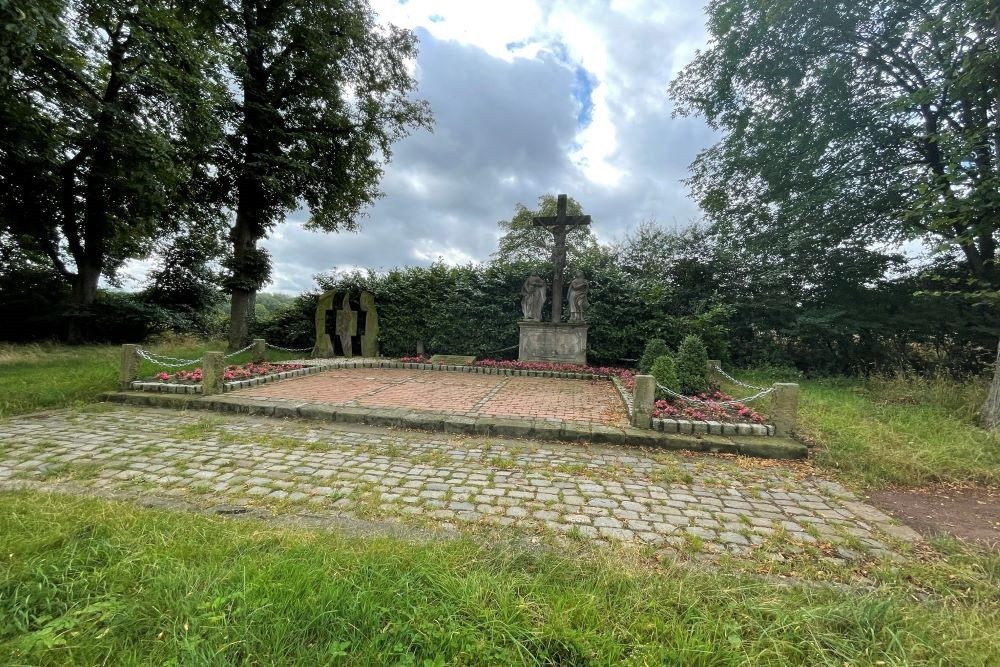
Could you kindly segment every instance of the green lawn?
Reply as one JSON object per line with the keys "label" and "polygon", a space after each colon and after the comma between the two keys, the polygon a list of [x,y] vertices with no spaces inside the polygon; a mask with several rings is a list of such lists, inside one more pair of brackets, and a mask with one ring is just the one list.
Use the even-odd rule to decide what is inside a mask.
{"label": "green lawn", "polygon": [[[53,344],[15,345],[0,344],[0,418],[46,409],[64,407],[97,400],[101,393],[117,389],[120,346],[106,345],[69,346]],[[200,358],[206,350],[225,350],[225,343],[220,341],[186,341],[182,342],[148,345],[149,349],[160,354],[182,359]],[[269,360],[279,361],[302,356],[268,349]],[[150,376],[162,370],[143,360],[140,370],[141,375]],[[250,360],[250,352],[245,352],[230,359],[228,363],[243,363]]]}
{"label": "green lawn", "polygon": [[181,513],[146,510],[123,504],[20,492],[0,494],[0,533],[4,546],[0,566],[0,664],[63,665],[126,664],[188,665],[279,664],[519,665],[524,664],[842,665],[917,664],[986,665],[1000,653],[997,566],[953,558],[948,570],[933,575],[952,584],[919,600],[906,586],[886,585],[876,591],[777,585],[766,580],[668,565],[653,566],[623,554],[561,553],[498,541],[487,547],[465,539],[423,545],[384,538],[363,540]]}

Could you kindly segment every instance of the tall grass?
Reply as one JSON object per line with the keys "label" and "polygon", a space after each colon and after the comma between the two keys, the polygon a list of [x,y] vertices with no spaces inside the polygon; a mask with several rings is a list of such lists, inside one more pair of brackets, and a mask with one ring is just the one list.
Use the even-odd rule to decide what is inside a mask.
{"label": "tall grass", "polygon": [[977,427],[974,420],[988,390],[986,378],[964,383],[945,376],[894,376],[855,380],[833,379],[804,382],[801,403],[800,435],[816,447],[815,460],[821,465],[829,467],[866,486],[916,486],[937,482],[1000,485],[1000,436]]}
{"label": "tall grass", "polygon": [[979,594],[918,602],[908,594],[774,585],[761,580],[701,572],[670,566],[654,569],[626,555],[561,554],[498,542],[486,547],[465,539],[433,544],[417,544],[386,538],[362,540],[317,533],[280,531],[266,525],[147,510],[98,501],[21,493],[0,495],[0,533],[5,549],[0,564],[0,664],[48,665],[139,664],[577,665],[592,664],[765,665],[922,664],[985,665],[1000,652],[998,609]]}

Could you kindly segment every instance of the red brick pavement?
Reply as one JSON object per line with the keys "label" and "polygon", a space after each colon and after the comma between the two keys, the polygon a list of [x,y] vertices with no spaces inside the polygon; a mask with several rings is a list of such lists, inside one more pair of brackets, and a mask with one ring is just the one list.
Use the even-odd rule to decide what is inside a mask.
{"label": "red brick pavement", "polygon": [[623,424],[626,417],[625,408],[612,383],[607,380],[586,380],[471,374],[457,372],[385,369],[337,369],[316,374],[253,387],[233,392],[239,396],[296,400],[362,407],[397,407],[472,416],[535,418]]}

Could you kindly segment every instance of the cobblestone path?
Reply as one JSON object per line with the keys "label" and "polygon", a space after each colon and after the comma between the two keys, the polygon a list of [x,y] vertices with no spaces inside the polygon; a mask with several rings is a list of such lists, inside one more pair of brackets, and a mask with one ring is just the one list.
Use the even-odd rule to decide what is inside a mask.
{"label": "cobblestone path", "polygon": [[789,550],[811,550],[831,562],[893,556],[893,540],[913,541],[920,537],[859,500],[836,483],[801,474],[804,468],[750,461],[623,448],[613,449],[556,443],[472,438],[310,422],[100,405],[84,412],[60,411],[0,421],[0,488],[72,488],[84,493],[124,492],[174,496],[206,503],[255,506],[283,511],[407,522],[433,521],[460,528],[468,524],[496,524],[537,533],[553,533],[580,540],[625,541],[654,547],[779,558]]}
{"label": "cobblestone path", "polygon": [[566,420],[624,425],[628,420],[625,407],[613,384],[607,380],[585,380],[385,369],[336,369],[314,375],[238,390],[230,395],[251,398],[302,400],[346,406],[408,408],[474,417],[483,416]]}

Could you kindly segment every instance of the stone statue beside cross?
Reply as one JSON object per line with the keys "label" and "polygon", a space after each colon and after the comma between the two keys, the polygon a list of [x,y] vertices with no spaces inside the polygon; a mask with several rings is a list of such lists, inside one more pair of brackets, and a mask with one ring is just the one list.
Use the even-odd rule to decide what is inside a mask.
{"label": "stone statue beside cross", "polygon": [[552,258],[554,270],[552,285],[552,313],[550,322],[541,322],[542,310],[546,295],[545,281],[537,275],[529,276],[521,290],[523,319],[520,323],[519,359],[526,361],[548,361],[581,364],[586,364],[587,330],[585,315],[588,304],[589,284],[580,271],[576,272],[568,287],[569,322],[562,322],[563,286],[566,258],[566,236],[570,228],[591,223],[590,215],[567,215],[567,195],[559,194],[557,200],[556,216],[536,216],[533,220],[535,225],[544,227],[554,235]]}
{"label": "stone statue beside cross", "polygon": [[[536,226],[543,226],[555,236],[552,257],[554,271],[552,289],[553,300],[551,322],[562,322],[562,304],[563,286],[566,258],[566,239],[568,228],[590,224],[592,218],[588,215],[567,216],[567,194],[559,194],[557,200],[556,216],[533,217],[533,221]],[[537,275],[528,278],[522,291],[522,307],[526,319],[541,320],[541,304],[545,302],[544,283]],[[587,305],[586,294],[589,286],[581,271],[577,271],[570,285],[568,296],[571,322],[583,322]],[[541,290],[541,298],[536,310],[526,308],[526,299],[533,305],[539,301],[538,294]]]}

